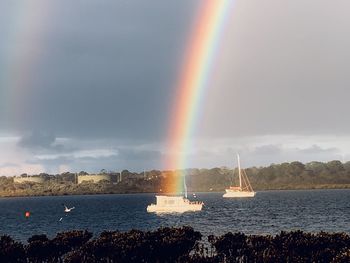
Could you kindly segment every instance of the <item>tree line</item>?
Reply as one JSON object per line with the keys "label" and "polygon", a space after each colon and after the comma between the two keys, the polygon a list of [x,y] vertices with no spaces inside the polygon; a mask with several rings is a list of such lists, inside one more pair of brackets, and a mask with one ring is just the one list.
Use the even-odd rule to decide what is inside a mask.
{"label": "tree line", "polygon": [[127,232],[111,231],[105,231],[95,238],[91,232],[79,230],[58,233],[54,238],[50,239],[45,235],[35,235],[29,238],[25,244],[17,241],[6,235],[0,236],[0,262],[47,263],[56,262],[76,263],[99,262],[103,263],[120,262],[200,262],[204,263],[223,262],[241,263],[258,262],[323,262],[344,263],[350,261],[350,238],[348,234],[342,233],[305,233],[301,231],[282,232],[274,236],[268,235],[246,235],[242,233],[228,233],[221,236],[210,235],[206,238],[208,242],[203,242],[201,233],[188,226],[177,228],[160,228],[154,231],[146,231],[132,230]]}

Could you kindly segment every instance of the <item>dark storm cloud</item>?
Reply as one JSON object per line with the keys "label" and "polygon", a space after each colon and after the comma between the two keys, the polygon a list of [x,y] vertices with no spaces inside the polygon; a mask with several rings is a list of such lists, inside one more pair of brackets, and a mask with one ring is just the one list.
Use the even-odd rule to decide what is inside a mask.
{"label": "dark storm cloud", "polygon": [[56,137],[55,137],[54,133],[50,132],[46,132],[45,130],[39,130],[35,129],[34,131],[27,133],[23,136],[22,136],[18,142],[18,146],[29,149],[33,152],[39,153],[40,152],[46,151],[51,152],[68,152],[74,150],[70,147],[65,147],[61,144],[57,143]]}
{"label": "dark storm cloud", "polygon": [[[31,69],[31,83],[27,83],[29,91],[23,109],[28,111],[19,118],[21,130],[30,130],[36,129],[45,130],[54,130],[58,136],[80,137],[85,136],[92,138],[105,137],[113,137],[139,139],[154,139],[164,135],[167,123],[168,112],[173,98],[173,91],[176,81],[179,63],[183,57],[183,52],[195,9],[195,1],[120,1],[65,1],[52,1],[54,11],[50,9],[50,16],[45,22],[46,28],[39,44],[41,48],[36,61],[36,68]],[[32,30],[23,23],[22,30]],[[5,24],[1,24],[0,29],[9,27]],[[0,16],[4,11],[0,6]]]}
{"label": "dark storm cloud", "polygon": [[35,131],[22,137],[18,143],[19,146],[23,147],[34,148],[38,147],[47,148],[51,148],[53,144],[54,144],[56,139],[53,133],[48,133],[40,131],[35,130]]}

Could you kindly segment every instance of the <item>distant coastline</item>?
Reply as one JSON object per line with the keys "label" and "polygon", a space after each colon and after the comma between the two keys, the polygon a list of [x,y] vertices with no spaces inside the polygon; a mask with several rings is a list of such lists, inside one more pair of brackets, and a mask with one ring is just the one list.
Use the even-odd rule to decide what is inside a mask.
{"label": "distant coastline", "polygon": [[[162,188],[165,185],[172,185],[186,174],[186,183],[189,192],[224,192],[226,188],[236,180],[237,169],[230,169],[226,167],[206,169],[188,169],[180,171],[162,171],[154,170],[137,173],[126,170],[119,172],[110,172],[103,170],[97,174],[89,174],[83,171],[76,173],[69,172],[53,175],[43,173],[31,176],[24,174],[14,177],[0,177],[0,197],[52,196],[77,195],[114,194],[159,193],[163,193]],[[267,167],[252,167],[245,169],[251,183],[255,191],[282,190],[339,189],[350,189],[350,162],[342,163],[339,161],[335,160],[327,163],[317,162],[304,163],[296,162],[277,164],[273,164]]]}

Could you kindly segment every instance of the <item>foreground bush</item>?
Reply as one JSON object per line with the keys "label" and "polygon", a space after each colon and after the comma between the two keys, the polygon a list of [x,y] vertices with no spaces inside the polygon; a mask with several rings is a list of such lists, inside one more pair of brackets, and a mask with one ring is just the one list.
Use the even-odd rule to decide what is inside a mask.
{"label": "foreground bush", "polygon": [[194,248],[197,243],[201,238],[201,234],[188,227],[180,228],[161,228],[154,232],[145,232],[134,230],[129,232],[123,233],[117,231],[113,232],[103,232],[98,238],[87,243],[79,249],[71,252],[66,258],[66,262],[152,262],[176,262],[182,257],[186,257]]}
{"label": "foreground bush", "polygon": [[267,235],[246,235],[242,233],[228,233],[221,236],[208,236],[208,246],[200,243],[202,235],[190,227],[183,227],[179,228],[160,228],[155,231],[146,231],[132,230],[128,232],[110,231],[102,232],[97,238],[92,238],[92,233],[85,231],[72,231],[59,233],[51,240],[45,235],[33,235],[25,245],[15,241],[9,236],[0,236],[0,262],[31,262],[35,263],[44,262],[103,262],[107,263],[114,262],[201,262],[205,263],[216,262],[329,262],[337,263],[350,261],[350,238],[348,234],[342,233],[331,233],[321,232],[316,234],[306,233],[301,231],[283,232],[275,236]]}
{"label": "foreground bush", "polygon": [[317,234],[305,233],[301,231],[283,232],[273,237],[269,235],[263,236],[257,236],[255,235],[247,236],[241,233],[234,234],[230,233],[224,235],[220,237],[209,237],[209,241],[216,252],[217,260],[221,262],[311,262],[342,262],[349,255],[350,243],[350,236],[344,233],[329,233],[321,232]]}

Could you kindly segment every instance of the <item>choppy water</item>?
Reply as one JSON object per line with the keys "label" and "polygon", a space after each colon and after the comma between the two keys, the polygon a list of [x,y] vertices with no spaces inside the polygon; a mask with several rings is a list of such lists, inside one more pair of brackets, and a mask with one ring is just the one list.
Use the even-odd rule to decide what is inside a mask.
{"label": "choppy water", "polygon": [[[155,229],[161,226],[175,226],[190,225],[205,235],[213,234],[217,235],[232,231],[239,231],[249,234],[264,234],[268,233],[275,234],[282,230],[300,229],[306,231],[316,232],[321,230],[335,232],[344,231],[350,233],[350,190],[313,190],[309,191],[280,191],[258,192],[254,199],[222,199],[222,193],[197,193],[197,199],[205,202],[204,210],[200,212],[157,216],[146,212],[146,206],[155,201],[154,194],[114,195],[70,196],[52,197],[0,198],[0,234],[8,234],[19,240],[25,240],[34,234],[46,234],[52,237],[58,232],[73,229],[87,229],[97,234],[104,230],[122,230],[139,229],[146,230]],[[63,203],[77,208],[66,216],[63,211]],[[30,211],[31,215],[27,220],[24,215],[25,211]],[[62,221],[58,221],[62,217]]]}

